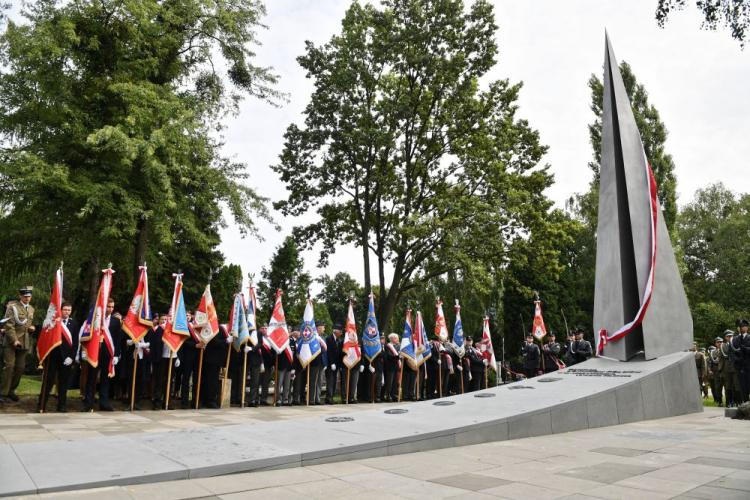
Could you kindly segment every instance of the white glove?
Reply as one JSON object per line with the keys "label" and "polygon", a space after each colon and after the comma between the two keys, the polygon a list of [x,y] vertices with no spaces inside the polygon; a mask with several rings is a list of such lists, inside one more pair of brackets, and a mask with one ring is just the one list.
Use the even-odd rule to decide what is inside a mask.
{"label": "white glove", "polygon": [[115,356],[114,358],[113,356],[113,365],[117,365],[119,361],[119,357]]}
{"label": "white glove", "polygon": [[374,366],[370,365],[369,367],[369,371],[372,373],[375,373],[375,369]]}
{"label": "white glove", "polygon": [[234,340],[232,336],[228,336],[227,338],[226,336],[226,340],[225,338],[227,344],[231,344],[233,341]]}
{"label": "white glove", "polygon": [[73,361],[71,357],[66,357],[64,361],[63,360],[63,365],[65,366],[69,366],[71,365]]}
{"label": "white glove", "polygon": [[458,365],[457,368],[459,371],[463,371],[463,367],[460,365]]}
{"label": "white glove", "polygon": [[439,358],[437,361],[438,366],[439,365],[443,364],[442,363],[442,362]]}
{"label": "white glove", "polygon": [[126,343],[128,346],[132,346],[134,343],[132,339],[127,339]]}
{"label": "white glove", "polygon": [[332,371],[336,371],[336,365],[335,363],[331,365],[331,369]]}
{"label": "white glove", "polygon": [[139,341],[138,346],[141,349],[145,349],[150,347],[150,343],[148,342],[140,342]]}
{"label": "white glove", "polygon": [[265,371],[265,367],[263,363],[260,366],[260,373],[264,373]]}
{"label": "white glove", "polygon": [[180,366],[180,360],[179,358],[175,358],[175,362],[174,364],[175,368],[179,368]]}
{"label": "white glove", "polygon": [[360,365],[360,370],[359,368],[360,373],[363,373],[364,369],[364,365]]}
{"label": "white glove", "polygon": [[324,373],[327,369],[327,366],[325,365],[323,365],[322,370]]}
{"label": "white glove", "polygon": [[80,353],[82,361],[83,360],[87,360],[87,356],[86,351],[85,349],[81,349]]}
{"label": "white glove", "polygon": [[487,359],[483,359],[483,364],[486,366],[488,366],[488,361]]}
{"label": "white glove", "polygon": [[472,378],[471,372],[468,372],[468,380],[471,381],[473,377]]}
{"label": "white glove", "polygon": [[291,375],[294,376],[296,372],[296,370],[294,369],[291,370]]}
{"label": "white glove", "polygon": [[252,347],[246,345],[244,348],[244,352],[247,353],[251,352],[252,351]]}

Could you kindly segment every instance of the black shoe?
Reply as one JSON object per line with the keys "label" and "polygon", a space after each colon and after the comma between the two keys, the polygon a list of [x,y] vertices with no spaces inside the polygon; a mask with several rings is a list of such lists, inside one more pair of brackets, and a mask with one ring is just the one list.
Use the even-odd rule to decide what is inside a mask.
{"label": "black shoe", "polygon": [[8,396],[9,399],[14,402],[18,402],[19,401],[19,397],[14,393],[9,393]]}
{"label": "black shoe", "polygon": [[59,413],[67,413],[67,408],[63,406],[64,407],[58,407],[56,411]]}
{"label": "black shoe", "polygon": [[190,407],[189,403],[185,402],[182,402],[180,406],[181,409],[190,409]]}
{"label": "black shoe", "polygon": [[157,400],[152,402],[152,409],[155,410],[159,410],[162,408],[162,404],[164,404],[160,401]]}
{"label": "black shoe", "polygon": [[259,404],[262,406],[270,406],[270,405],[267,401],[263,401]]}
{"label": "black shoe", "polygon": [[381,399],[380,398],[376,398],[375,401],[375,403],[381,403]]}
{"label": "black shoe", "polygon": [[112,406],[108,404],[100,404],[99,406],[99,410],[102,411],[106,412],[110,412],[114,411]]}
{"label": "black shoe", "polygon": [[93,407],[91,405],[85,404],[83,407],[82,412],[86,413],[91,412],[93,411]]}
{"label": "black shoe", "polygon": [[209,402],[204,405],[205,408],[212,409],[219,409],[219,405],[217,403],[213,402]]}

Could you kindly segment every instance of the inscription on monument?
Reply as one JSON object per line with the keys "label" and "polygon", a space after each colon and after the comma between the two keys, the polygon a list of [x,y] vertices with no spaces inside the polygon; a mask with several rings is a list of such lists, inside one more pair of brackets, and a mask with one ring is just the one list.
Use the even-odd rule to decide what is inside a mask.
{"label": "inscription on monument", "polygon": [[570,368],[564,373],[569,373],[576,376],[595,377],[613,377],[628,378],[632,377],[632,374],[637,374],[642,372],[638,370],[600,370],[596,369]]}

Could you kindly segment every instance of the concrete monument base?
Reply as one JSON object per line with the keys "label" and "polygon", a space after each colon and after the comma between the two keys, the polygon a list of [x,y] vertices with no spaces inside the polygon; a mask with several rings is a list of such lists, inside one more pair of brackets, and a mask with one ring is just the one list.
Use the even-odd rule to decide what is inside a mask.
{"label": "concrete monument base", "polygon": [[258,424],[200,428],[183,431],[131,434],[74,440],[0,445],[0,495],[29,494],[112,485],[138,484],[316,464],[390,455],[557,433],[666,417],[702,411],[702,402],[692,353],[676,353],[648,361],[619,362],[601,358],[593,359],[565,370],[530,380],[443,399],[405,404],[386,410],[374,404],[371,410],[348,413],[343,405],[338,417],[312,417]]}

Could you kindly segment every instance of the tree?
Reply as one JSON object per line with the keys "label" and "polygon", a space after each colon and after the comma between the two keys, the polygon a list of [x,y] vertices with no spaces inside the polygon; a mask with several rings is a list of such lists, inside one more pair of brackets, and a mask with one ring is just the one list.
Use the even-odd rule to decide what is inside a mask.
{"label": "tree", "polygon": [[355,318],[358,323],[362,321],[366,314],[366,304],[363,300],[367,294],[362,287],[352,276],[345,272],[340,272],[332,277],[326,275],[322,276],[319,280],[323,287],[317,297],[319,301],[325,304],[330,315],[331,319],[334,324],[345,324],[348,312],[348,299],[353,292],[355,300],[354,309]]}
{"label": "tree", "polygon": [[[237,110],[237,102],[245,95],[273,101],[281,96],[272,88],[277,79],[269,69],[254,66],[252,48],[264,9],[260,2],[221,2],[209,0],[190,2],[145,0],[140,2],[39,0],[23,10],[24,23],[9,22],[0,39],[0,209],[6,244],[0,259],[3,279],[9,283],[24,275],[45,272],[63,258],[78,302],[86,303],[86,290],[94,295],[100,270],[110,259],[117,270],[115,294],[124,297],[131,293],[137,276],[137,266],[146,260],[157,275],[163,267],[165,278],[177,269],[195,266],[195,275],[207,280],[210,268],[220,265],[218,230],[224,223],[220,207],[227,206],[242,232],[256,231],[251,216],[269,217],[264,200],[247,185],[245,167],[221,156],[221,117]],[[226,76],[216,72],[225,66]]]}
{"label": "tree", "polygon": [[242,282],[242,271],[239,265],[230,264],[221,267],[214,275],[211,284],[211,292],[220,322],[228,319],[234,299],[234,295],[241,290]]}
{"label": "tree", "polygon": [[[720,183],[697,191],[694,200],[685,207],[679,217],[677,226],[686,269],[684,280],[689,300],[694,305],[693,312],[702,304],[714,303],[728,311],[733,311],[745,316],[750,310],[750,279],[745,271],[750,265],[750,257],[746,249],[747,238],[750,233],[750,195],[737,196]],[[733,324],[724,327],[731,328]]]}
{"label": "tree", "polygon": [[[700,11],[704,19],[702,27],[711,30],[715,30],[721,25],[731,31],[731,35],[743,48],[750,29],[750,2],[746,0],[696,0],[695,4]],[[658,0],[656,12],[656,19],[659,26],[663,28],[667,21],[670,14],[673,10],[681,10],[685,8],[688,0]]]}
{"label": "tree", "polygon": [[307,296],[312,280],[309,274],[304,271],[304,265],[293,237],[288,236],[276,250],[268,267],[263,267],[261,274],[262,279],[258,284],[258,300],[262,303],[258,306],[266,312],[264,318],[270,318],[275,302],[276,291],[280,289],[284,292],[283,301],[287,322],[290,328],[296,328],[301,322]]}
{"label": "tree", "polygon": [[[285,134],[285,146],[275,169],[287,186],[289,197],[276,205],[287,216],[317,211],[317,220],[296,229],[296,238],[308,247],[322,239],[321,265],[341,242],[354,244],[362,250],[365,292],[379,284],[378,321],[387,326],[400,299],[411,290],[449,272],[460,272],[487,288],[504,264],[508,244],[541,226],[551,204],[542,191],[553,182],[546,166],[538,165],[546,149],[527,122],[516,117],[516,102],[521,85],[502,80],[480,85],[480,81],[494,65],[497,54],[493,8],[487,0],[474,1],[467,11],[461,1],[385,0],[382,8],[354,3],[345,14],[341,33],[320,47],[308,42],[299,62],[315,84],[302,127],[291,123]],[[377,261],[376,274],[370,270],[370,255]],[[393,278],[386,283],[386,266],[393,269]]]}

